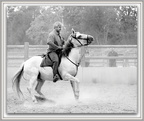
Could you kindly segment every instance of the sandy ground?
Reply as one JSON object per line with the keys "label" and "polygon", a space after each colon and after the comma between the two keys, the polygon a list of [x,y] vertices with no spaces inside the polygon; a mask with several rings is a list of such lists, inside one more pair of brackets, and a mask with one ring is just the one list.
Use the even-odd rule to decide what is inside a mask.
{"label": "sandy ground", "polygon": [[[47,114],[45,115],[51,114],[55,114],[59,113],[64,114],[76,114],[74,113],[82,114],[86,114],[86,113],[90,114],[94,113],[95,114],[136,114],[137,112],[137,86],[136,84],[130,85],[132,84],[119,84],[92,83],[95,81],[89,80],[86,83],[81,80],[80,87],[80,97],[79,102],[75,101],[73,92],[71,86],[69,82],[59,82],[55,83],[49,82],[45,82],[44,86],[42,88],[42,92],[45,96],[48,99],[44,101],[39,101],[39,103],[35,104],[32,101],[26,88],[28,84],[28,82],[24,80],[21,81],[21,88],[23,93],[25,97],[25,100],[20,100],[14,92],[13,93],[11,79],[14,73],[17,69],[17,67],[7,68],[7,91],[6,95],[7,99],[6,106],[6,112],[13,115],[16,114]],[[12,59],[13,66],[17,66],[18,65],[17,61],[16,64]],[[22,60],[20,60],[19,64],[20,64]],[[110,82],[114,82],[111,79]]]}
{"label": "sandy ground", "polygon": [[32,101],[26,88],[28,81],[22,80],[21,83],[21,88],[26,100],[22,100],[18,99],[16,95],[13,91],[11,87],[11,82],[10,77],[8,77],[7,90],[7,112],[8,114],[21,113],[70,113],[93,113],[100,114],[119,113],[117,114],[137,113],[137,85],[115,84],[93,83],[91,82],[93,81],[87,82],[81,82],[80,87],[80,97],[79,102],[75,101],[73,93],[71,86],[69,82],[60,81],[56,83],[50,82],[47,81],[42,88],[43,93],[47,99],[48,100],[43,101],[39,101],[39,103],[35,104]]}

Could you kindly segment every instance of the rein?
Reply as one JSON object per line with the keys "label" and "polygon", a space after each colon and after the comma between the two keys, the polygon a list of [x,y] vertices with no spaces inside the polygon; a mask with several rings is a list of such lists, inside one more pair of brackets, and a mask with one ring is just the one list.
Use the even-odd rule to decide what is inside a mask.
{"label": "rein", "polygon": [[80,62],[77,64],[75,63],[66,56],[65,57],[78,68],[80,64]]}
{"label": "rein", "polygon": [[[73,38],[79,42],[81,44],[79,46],[75,47],[67,47],[70,48],[76,48],[89,45],[88,42],[88,34],[87,37],[86,41],[87,39],[87,44],[82,44],[78,38],[74,37],[71,35],[71,41],[72,39]],[[77,68],[77,70],[79,66],[83,57],[84,57],[85,53],[81,56],[81,58],[78,64],[75,63],[70,59],[66,56],[64,55],[70,62],[74,64]]]}
{"label": "rein", "polygon": [[70,59],[66,56],[65,57],[73,64],[77,67],[77,71],[79,66],[81,62],[81,61],[85,54],[83,54],[78,64],[75,63]]}
{"label": "rein", "polygon": [[[81,58],[78,64],[74,63],[71,59],[68,58],[67,56],[63,55],[72,63],[78,68],[82,60],[83,57],[84,57],[85,53],[81,56]],[[78,48],[78,47],[86,46],[86,45],[84,45],[81,43],[81,46],[73,47],[73,48]],[[78,42],[80,42],[79,40]],[[71,47],[69,47],[70,49]],[[87,45],[89,45],[87,44]],[[78,39],[77,39],[78,40]],[[85,50],[86,51],[86,50]]]}

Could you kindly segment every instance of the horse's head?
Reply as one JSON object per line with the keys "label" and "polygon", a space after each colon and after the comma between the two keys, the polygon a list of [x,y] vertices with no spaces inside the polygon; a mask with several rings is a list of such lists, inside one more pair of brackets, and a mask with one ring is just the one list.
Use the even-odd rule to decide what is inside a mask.
{"label": "horse's head", "polygon": [[81,32],[75,32],[73,28],[72,31],[72,32],[70,36],[69,35],[69,40],[73,45],[75,47],[88,46],[86,45],[92,44],[90,43],[94,40],[92,36],[91,35],[83,34],[79,33]]}
{"label": "horse's head", "polygon": [[64,55],[68,56],[71,51],[72,48],[75,48],[90,45],[88,44],[92,44],[90,43],[94,40],[92,36],[90,35],[82,34],[79,32],[75,32],[72,28],[72,32],[69,37],[64,46],[63,52],[63,56]]}

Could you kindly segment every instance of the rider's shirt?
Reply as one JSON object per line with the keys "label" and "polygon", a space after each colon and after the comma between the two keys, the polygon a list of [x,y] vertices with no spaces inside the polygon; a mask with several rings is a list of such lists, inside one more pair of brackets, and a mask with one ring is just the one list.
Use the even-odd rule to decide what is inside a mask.
{"label": "rider's shirt", "polygon": [[53,51],[55,51],[59,48],[57,47],[62,47],[64,43],[64,39],[63,41],[60,35],[57,31],[53,30],[54,31],[50,32],[48,38],[47,43],[49,46],[48,50]]}

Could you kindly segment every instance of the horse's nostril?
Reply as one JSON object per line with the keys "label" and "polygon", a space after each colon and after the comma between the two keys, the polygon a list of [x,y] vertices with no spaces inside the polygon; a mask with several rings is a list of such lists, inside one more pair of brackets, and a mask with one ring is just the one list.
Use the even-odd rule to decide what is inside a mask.
{"label": "horse's nostril", "polygon": [[92,42],[94,40],[93,37],[90,37],[89,41]]}
{"label": "horse's nostril", "polygon": [[95,40],[93,39],[95,38],[91,37],[91,41]]}
{"label": "horse's nostril", "polygon": [[89,41],[93,42],[92,41],[94,40],[93,36],[90,36],[89,34]]}

